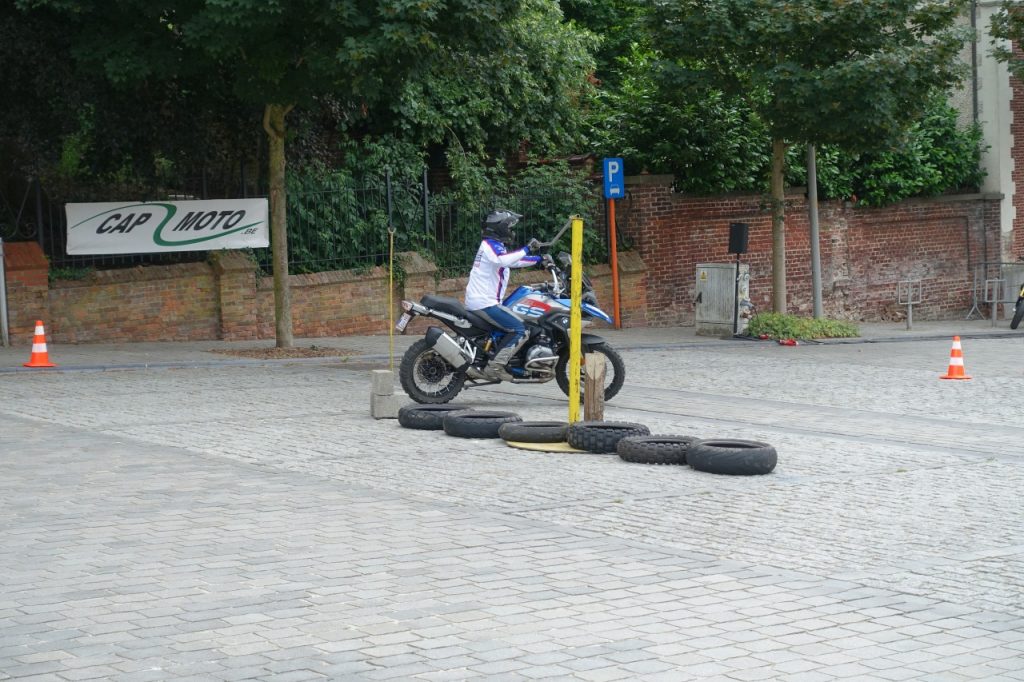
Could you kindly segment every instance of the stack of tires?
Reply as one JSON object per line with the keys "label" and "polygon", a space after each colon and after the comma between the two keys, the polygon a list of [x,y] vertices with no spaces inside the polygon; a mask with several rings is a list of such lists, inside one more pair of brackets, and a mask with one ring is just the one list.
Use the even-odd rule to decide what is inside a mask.
{"label": "stack of tires", "polygon": [[443,430],[447,435],[466,438],[499,438],[499,428],[504,424],[522,422],[521,416],[511,412],[477,410],[456,404],[445,404],[423,405],[415,404],[400,408],[398,418],[400,425],[407,428],[425,430]]}
{"label": "stack of tires", "polygon": [[457,404],[441,404],[427,405],[413,404],[400,409],[398,420],[402,427],[425,430],[443,430],[447,435],[465,438],[500,438],[509,442],[567,444],[575,449],[595,454],[616,454],[626,462],[661,465],[690,465],[694,470],[725,475],[759,475],[771,473],[777,464],[777,452],[770,444],[755,441],[732,439],[700,439],[688,436],[668,435],[651,435],[647,426],[638,423],[613,421],[582,421],[571,424],[559,421],[524,421],[515,412],[476,410]]}

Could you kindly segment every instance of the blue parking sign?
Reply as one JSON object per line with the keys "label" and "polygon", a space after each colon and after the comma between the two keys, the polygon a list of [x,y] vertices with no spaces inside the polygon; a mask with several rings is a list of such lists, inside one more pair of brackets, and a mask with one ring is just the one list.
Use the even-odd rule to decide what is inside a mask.
{"label": "blue parking sign", "polygon": [[619,158],[605,158],[603,161],[604,183],[604,195],[606,199],[613,199],[625,197],[625,180],[623,159]]}

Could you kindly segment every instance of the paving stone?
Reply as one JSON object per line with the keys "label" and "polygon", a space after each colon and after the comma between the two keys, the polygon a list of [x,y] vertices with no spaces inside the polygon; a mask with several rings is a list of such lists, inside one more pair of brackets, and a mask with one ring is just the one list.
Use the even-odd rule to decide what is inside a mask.
{"label": "paving stone", "polygon": [[[0,616],[5,622],[0,668],[7,677],[87,674],[110,665],[114,679],[158,679],[190,675],[315,678],[387,678],[397,669],[422,679],[460,679],[490,674],[515,678],[650,679],[673,674],[692,679],[754,679],[766,672],[816,679],[908,679],[930,675],[1013,679],[1024,666],[1024,531],[1020,509],[1022,427],[1015,409],[1003,399],[1011,385],[1002,372],[1011,340],[981,340],[971,365],[1001,369],[958,388],[936,382],[926,341],[870,347],[804,346],[798,356],[754,344],[713,344],[706,349],[625,351],[630,377],[608,414],[668,433],[720,434],[771,441],[781,455],[775,474],[753,478],[712,477],[684,468],[635,467],[614,458],[511,453],[504,444],[406,430],[366,414],[366,371],[304,364],[34,375],[0,374],[0,450],[6,454],[0,508],[6,552],[0,557]],[[512,409],[529,419],[547,419],[565,400],[552,386],[477,388],[463,397],[476,407]]]}

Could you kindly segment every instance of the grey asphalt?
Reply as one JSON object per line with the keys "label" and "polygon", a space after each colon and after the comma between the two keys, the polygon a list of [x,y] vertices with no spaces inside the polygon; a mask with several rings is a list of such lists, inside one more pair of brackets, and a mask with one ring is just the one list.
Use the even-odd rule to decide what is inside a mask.
{"label": "grey asphalt", "polygon": [[[606,418],[644,423],[655,433],[754,439],[776,446],[780,465],[767,477],[720,477],[690,469],[625,463],[616,456],[515,451],[500,441],[455,438],[369,417],[370,368],[388,367],[392,353],[388,336],[296,340],[351,351],[349,358],[256,362],[210,351],[272,344],[215,342],[49,346],[58,370],[22,370],[29,348],[0,349],[0,679],[222,680],[535,679],[598,680],[1024,680],[1024,447],[1019,405],[1024,334],[983,320],[864,325],[861,340],[785,347],[773,343],[699,338],[691,328],[602,331],[622,352],[628,370],[625,388],[607,407]],[[553,385],[498,386],[468,390],[457,399],[467,406],[514,410],[527,419],[565,418],[566,400]],[[953,335],[961,336],[969,382],[943,381]],[[395,356],[413,339],[395,337]]]}

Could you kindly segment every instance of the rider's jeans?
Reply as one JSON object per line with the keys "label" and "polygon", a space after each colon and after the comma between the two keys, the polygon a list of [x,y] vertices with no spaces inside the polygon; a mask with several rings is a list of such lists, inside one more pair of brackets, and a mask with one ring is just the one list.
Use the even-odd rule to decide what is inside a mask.
{"label": "rider's jeans", "polygon": [[496,355],[500,353],[502,349],[515,346],[525,335],[525,324],[507,308],[499,305],[495,305],[475,311],[506,332],[497,346]]}

